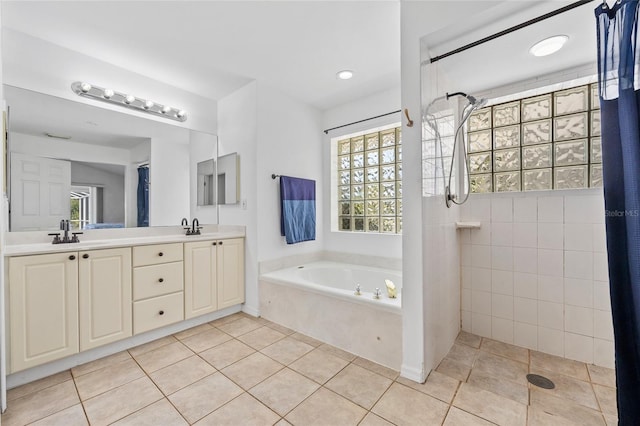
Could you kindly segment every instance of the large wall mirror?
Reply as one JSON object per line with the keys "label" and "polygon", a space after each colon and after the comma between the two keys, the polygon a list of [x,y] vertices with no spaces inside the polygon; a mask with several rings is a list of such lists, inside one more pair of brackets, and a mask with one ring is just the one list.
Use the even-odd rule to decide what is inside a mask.
{"label": "large wall mirror", "polygon": [[61,219],[70,219],[73,229],[92,229],[168,225],[179,225],[181,218],[199,215],[200,223],[217,223],[217,206],[214,202],[205,210],[195,207],[195,181],[197,173],[197,162],[217,157],[217,137],[164,123],[19,88],[5,85],[4,94],[9,109],[8,148],[9,176],[8,192],[10,203],[10,231],[26,231],[57,230]]}

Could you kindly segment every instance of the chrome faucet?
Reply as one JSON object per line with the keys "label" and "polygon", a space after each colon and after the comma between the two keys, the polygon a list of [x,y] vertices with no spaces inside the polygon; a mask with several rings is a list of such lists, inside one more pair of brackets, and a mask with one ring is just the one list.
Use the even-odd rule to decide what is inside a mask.
{"label": "chrome faucet", "polygon": [[[199,235],[201,234],[200,230],[203,227],[199,226],[199,222],[197,218],[192,219],[192,227],[190,228],[185,228],[186,230],[186,235]],[[187,219],[183,219],[183,221],[185,220]]]}
{"label": "chrome faucet", "polygon": [[355,292],[354,294],[358,296],[362,295],[361,294],[361,289],[360,284],[357,284],[356,287]]}
{"label": "chrome faucet", "polygon": [[381,293],[381,292],[380,288],[376,288],[374,292],[374,296],[373,294],[374,299],[380,299]]}

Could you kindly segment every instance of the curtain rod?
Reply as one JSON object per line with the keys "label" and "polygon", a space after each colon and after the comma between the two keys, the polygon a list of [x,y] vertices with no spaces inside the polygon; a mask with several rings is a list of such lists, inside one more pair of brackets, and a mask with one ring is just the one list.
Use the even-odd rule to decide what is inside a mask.
{"label": "curtain rod", "polygon": [[509,28],[499,32],[466,45],[430,59],[430,63],[433,63],[445,58],[467,50],[495,39],[511,33],[547,19],[571,10],[586,4],[590,3],[595,0],[580,0],[558,9]]}
{"label": "curtain rod", "polygon": [[401,112],[401,110],[396,110],[398,111],[394,111],[376,116],[357,121],[342,125],[328,129],[324,130],[325,135],[326,134],[330,131],[345,127],[364,122],[383,117]]}

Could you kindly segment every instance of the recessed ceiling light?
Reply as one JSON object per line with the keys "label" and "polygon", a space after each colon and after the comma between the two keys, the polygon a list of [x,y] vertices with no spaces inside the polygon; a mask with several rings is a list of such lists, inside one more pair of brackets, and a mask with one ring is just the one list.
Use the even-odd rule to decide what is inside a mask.
{"label": "recessed ceiling light", "polygon": [[354,74],[353,71],[347,70],[344,70],[340,71],[336,74],[337,78],[343,80],[347,80],[352,78]]}
{"label": "recessed ceiling light", "polygon": [[533,56],[540,57],[550,55],[560,50],[564,45],[568,41],[569,37],[565,35],[557,35],[545,39],[538,42],[531,47],[529,51]]}

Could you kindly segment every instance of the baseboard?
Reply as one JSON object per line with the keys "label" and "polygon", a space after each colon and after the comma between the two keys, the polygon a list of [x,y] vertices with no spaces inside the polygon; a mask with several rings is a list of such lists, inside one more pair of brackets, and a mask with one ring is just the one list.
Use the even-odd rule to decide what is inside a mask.
{"label": "baseboard", "polygon": [[408,366],[403,364],[401,367],[400,375],[403,377],[418,383],[424,383],[428,375],[424,370],[424,368],[416,368]]}
{"label": "baseboard", "polygon": [[253,306],[245,304],[243,305],[242,306],[242,312],[243,312],[254,317],[258,317],[260,316],[260,312],[258,307]]}

